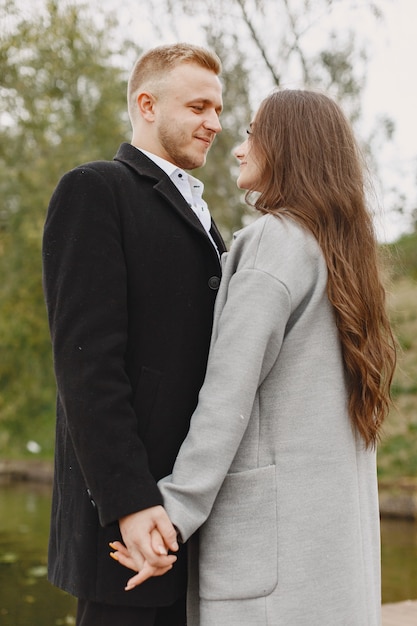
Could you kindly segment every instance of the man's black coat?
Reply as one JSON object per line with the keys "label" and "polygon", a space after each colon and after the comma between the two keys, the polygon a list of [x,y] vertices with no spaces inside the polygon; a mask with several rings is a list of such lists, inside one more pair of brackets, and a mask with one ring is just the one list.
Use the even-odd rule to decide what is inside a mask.
{"label": "man's black coat", "polygon": [[[103,602],[144,606],[167,606],[185,591],[184,554],[167,575],[149,580],[135,591],[125,592],[123,586],[132,573],[109,558],[108,542],[120,538],[117,519],[130,513],[163,503],[155,481],[171,472],[178,450],[186,434],[205,374],[212,322],[213,308],[220,277],[220,260],[202,225],[168,176],[142,153],[129,144],[122,144],[113,162],[100,161],[77,167],[62,178],[51,200],[46,221],[43,246],[44,288],[49,318],[58,391],[55,473],[49,552],[49,580],[77,597]],[[213,234],[221,254],[225,248],[216,227]]]}

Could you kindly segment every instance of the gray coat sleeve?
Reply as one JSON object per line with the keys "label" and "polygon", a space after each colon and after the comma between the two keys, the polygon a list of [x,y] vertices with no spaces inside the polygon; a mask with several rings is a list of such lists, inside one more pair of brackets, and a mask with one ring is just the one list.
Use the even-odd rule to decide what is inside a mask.
{"label": "gray coat sleeve", "polygon": [[290,296],[286,287],[272,275],[256,269],[244,269],[235,273],[228,284],[224,286],[227,290],[224,307],[217,317],[204,385],[200,391],[199,402],[192,418],[189,432],[180,450],[172,474],[159,482],[167,513],[185,541],[205,522],[237,451],[248,424],[257,390],[277,359],[283,340],[286,324],[291,312]]}

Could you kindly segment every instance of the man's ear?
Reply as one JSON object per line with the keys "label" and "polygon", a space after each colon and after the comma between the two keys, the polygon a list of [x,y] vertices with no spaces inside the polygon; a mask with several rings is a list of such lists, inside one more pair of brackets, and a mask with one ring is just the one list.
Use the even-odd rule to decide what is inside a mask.
{"label": "man's ear", "polygon": [[144,91],[139,93],[137,97],[137,105],[140,113],[142,117],[146,120],[150,122],[154,121],[155,117],[155,110],[156,98],[149,92]]}

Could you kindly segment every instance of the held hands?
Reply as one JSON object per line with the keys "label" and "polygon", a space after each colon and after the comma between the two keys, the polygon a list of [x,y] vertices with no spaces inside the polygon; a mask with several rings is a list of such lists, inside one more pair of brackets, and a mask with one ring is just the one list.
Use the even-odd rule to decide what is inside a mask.
{"label": "held hands", "polygon": [[123,540],[125,545],[119,542],[115,542],[109,545],[116,551],[109,555],[126,567],[139,573],[127,581],[125,589],[129,591],[152,576],[160,576],[170,570],[177,559],[176,555],[168,554],[168,550],[177,551],[178,547],[175,530],[162,505],[143,510],[120,519],[119,524]]}
{"label": "held hands", "polygon": [[[128,591],[139,585],[149,578],[163,575],[172,568],[176,559],[175,555],[171,555],[173,562],[164,567],[165,566],[157,567],[152,565],[146,560],[143,561],[142,568],[138,571],[138,567],[127,549],[122,543],[116,541],[109,544],[111,548],[116,551],[110,553],[110,556],[121,564],[128,568],[139,572],[127,581],[125,590]],[[151,534],[152,539],[151,540],[155,548],[155,554],[157,554],[158,547],[162,539],[158,531],[154,530]]]}

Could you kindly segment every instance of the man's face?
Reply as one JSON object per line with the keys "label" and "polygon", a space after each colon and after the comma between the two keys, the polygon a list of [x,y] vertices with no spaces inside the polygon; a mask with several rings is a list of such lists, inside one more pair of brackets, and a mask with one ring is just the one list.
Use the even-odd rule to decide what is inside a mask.
{"label": "man's face", "polygon": [[164,93],[156,99],[154,111],[154,137],[158,155],[183,169],[194,169],[205,164],[207,153],[216,135],[221,129],[219,118],[222,108],[222,90],[220,80],[214,72],[191,63],[183,63],[175,68],[170,74],[164,86]]}

